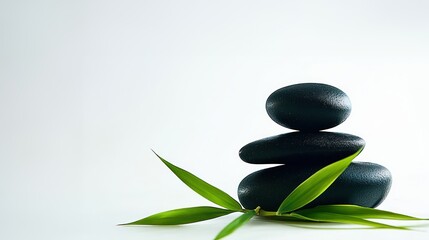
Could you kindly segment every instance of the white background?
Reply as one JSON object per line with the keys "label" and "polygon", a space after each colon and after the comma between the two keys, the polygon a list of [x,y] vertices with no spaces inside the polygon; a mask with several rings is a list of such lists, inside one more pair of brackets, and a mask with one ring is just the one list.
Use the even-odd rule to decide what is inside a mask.
{"label": "white background", "polygon": [[[196,1],[87,0],[69,1],[41,0],[15,1],[0,0],[0,239],[210,239],[236,215],[196,224],[176,227],[117,227],[116,224],[132,221],[157,212],[176,208],[211,204],[188,189],[152,154],[151,148],[170,161],[192,172],[236,197],[236,188],[241,179],[253,171],[264,167],[246,164],[239,159],[238,150],[247,142],[289,131],[272,122],[265,111],[265,101],[269,94],[280,87],[301,82],[322,82],[336,86],[348,94],[354,108],[348,120],[331,130],[359,135],[366,140],[367,146],[358,159],[382,164],[391,170],[394,180],[390,194],[380,208],[429,218],[427,179],[429,165],[427,155],[429,122],[427,81],[429,77],[429,4],[425,1]],[[419,223],[415,231],[371,230],[338,230],[343,225],[329,225],[333,230],[314,229],[314,225],[289,226],[255,220],[233,234],[230,239],[429,239],[429,223]]]}

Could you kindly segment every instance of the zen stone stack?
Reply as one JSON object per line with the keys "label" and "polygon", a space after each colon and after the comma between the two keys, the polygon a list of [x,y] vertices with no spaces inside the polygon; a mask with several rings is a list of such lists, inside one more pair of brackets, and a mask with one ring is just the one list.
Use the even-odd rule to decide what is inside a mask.
{"label": "zen stone stack", "polygon": [[[258,140],[245,145],[239,152],[240,158],[247,163],[258,164],[284,164],[279,166],[265,169],[252,173],[242,180],[238,188],[238,197],[243,206],[247,209],[254,209],[259,206],[263,209],[269,211],[276,211],[286,196],[294,190],[300,183],[325,166],[349,156],[365,146],[365,142],[362,138],[350,134],[322,131],[339,125],[347,119],[351,111],[351,103],[347,95],[339,89],[329,85],[317,83],[304,83],[287,86],[272,93],[268,98],[266,104],[266,110],[271,119],[280,125],[297,131],[282,134]],[[367,162],[352,162],[339,178],[319,197],[305,207],[330,204],[351,204],[369,207],[376,207],[384,200],[389,191],[391,183],[391,175],[388,169],[380,165]]]}

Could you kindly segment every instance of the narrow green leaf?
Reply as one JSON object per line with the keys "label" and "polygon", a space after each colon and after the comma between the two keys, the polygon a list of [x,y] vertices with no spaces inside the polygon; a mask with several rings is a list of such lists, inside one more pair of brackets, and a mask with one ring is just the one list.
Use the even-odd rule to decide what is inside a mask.
{"label": "narrow green leaf", "polygon": [[381,228],[402,229],[408,229],[405,227],[394,226],[390,225],[376,222],[367,220],[360,218],[346,215],[330,213],[322,212],[311,212],[298,214],[294,212],[290,214],[293,216],[300,217],[305,220],[320,222],[342,223],[349,224],[355,224],[374,227],[377,228]]}
{"label": "narrow green leaf", "polygon": [[299,213],[291,212],[293,213],[289,213],[289,215],[299,219],[302,219],[304,221],[316,222],[320,222],[323,220],[319,220],[312,218],[308,217],[302,214],[297,214]]}
{"label": "narrow green leaf", "polygon": [[262,209],[257,210],[259,218],[260,217],[264,217],[262,218],[266,219],[280,221],[286,221],[284,222],[291,221],[298,221],[302,222],[303,220],[290,215],[289,213],[285,214],[279,215],[278,216],[276,212],[268,211],[266,211]]}
{"label": "narrow green leaf", "polygon": [[139,220],[129,223],[120,225],[175,225],[192,223],[211,219],[226,215],[235,212],[230,210],[211,207],[201,206],[203,207],[194,207],[186,208],[171,210],[155,214]]}
{"label": "narrow green leaf", "polygon": [[278,216],[273,216],[263,217],[264,219],[276,221],[289,222],[303,222],[314,221],[312,220],[304,219],[299,217],[288,215],[276,215]]}
{"label": "narrow green leaf", "polygon": [[372,208],[364,207],[356,205],[321,205],[310,209],[306,209],[295,211],[299,214],[304,214],[314,212],[324,212],[345,215],[362,218],[367,219],[365,218],[374,219],[380,219],[403,220],[428,220],[426,219],[418,218],[411,216],[401,214]]}
{"label": "narrow green leaf", "polygon": [[355,153],[343,159],[333,163],[321,169],[308,178],[290,193],[282,203],[277,211],[279,215],[284,213],[291,212],[304,206],[314,200],[326,190],[342,173],[349,165],[354,158],[361,152],[363,148],[361,148]]}
{"label": "narrow green leaf", "polygon": [[189,187],[202,196],[212,202],[227,209],[237,211],[241,211],[242,209],[241,205],[233,198],[229,195],[223,191],[213,186],[199,178],[191,173],[172,164],[164,159],[154,152],[157,157],[181,180]]}
{"label": "narrow green leaf", "polygon": [[215,238],[215,240],[217,240],[223,238],[232,233],[240,227],[249,221],[252,217],[256,215],[256,212],[253,210],[245,213],[235,219],[221,230]]}

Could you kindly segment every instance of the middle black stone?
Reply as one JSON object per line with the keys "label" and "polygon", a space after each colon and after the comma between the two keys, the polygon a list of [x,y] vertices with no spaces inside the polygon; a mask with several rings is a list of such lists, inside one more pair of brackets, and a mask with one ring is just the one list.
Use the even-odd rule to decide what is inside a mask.
{"label": "middle black stone", "polygon": [[365,146],[365,142],[362,138],[350,134],[330,132],[292,132],[258,140],[250,143],[241,148],[239,154],[241,159],[247,163],[260,164],[273,164],[271,163],[288,164],[298,162],[305,162],[309,165],[314,164],[329,164],[353,154],[361,148]]}

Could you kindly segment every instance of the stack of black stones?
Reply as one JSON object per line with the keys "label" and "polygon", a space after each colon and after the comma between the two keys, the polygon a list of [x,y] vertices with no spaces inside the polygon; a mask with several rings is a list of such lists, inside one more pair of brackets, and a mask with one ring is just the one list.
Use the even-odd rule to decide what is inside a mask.
{"label": "stack of black stones", "polygon": [[[329,85],[317,83],[304,83],[287,86],[272,93],[268,98],[266,104],[266,109],[272,120],[283,126],[297,131],[287,133],[258,140],[245,145],[240,151],[240,158],[247,163],[258,164],[282,164],[282,165],[257,171],[244,178],[239,185],[238,190],[239,200],[246,209],[254,209],[259,206],[263,209],[269,211],[276,211],[286,196],[290,193],[301,183],[313,174],[325,166],[349,156],[365,146],[365,142],[362,138],[350,134],[322,131],[337,126],[347,119],[351,111],[351,103],[347,95],[339,89]],[[391,175],[388,169],[378,164],[354,161],[325,192],[305,207],[330,204],[351,204],[369,207],[376,207],[384,200],[389,191],[391,183]]]}

